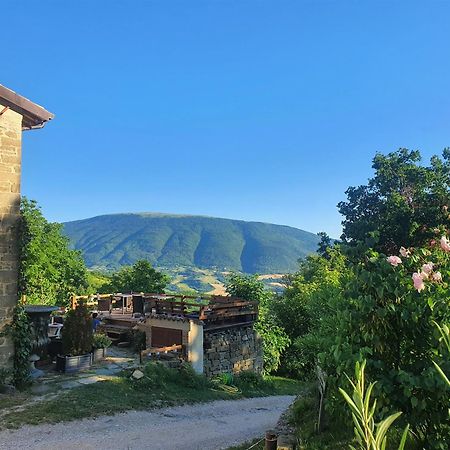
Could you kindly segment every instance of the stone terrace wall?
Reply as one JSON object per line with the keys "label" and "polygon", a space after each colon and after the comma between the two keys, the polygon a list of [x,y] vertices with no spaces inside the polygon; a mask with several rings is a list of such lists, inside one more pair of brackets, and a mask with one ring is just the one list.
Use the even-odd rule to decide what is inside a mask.
{"label": "stone terrace wall", "polygon": [[[11,320],[13,308],[17,302],[18,262],[18,231],[20,196],[21,150],[21,132],[22,116],[11,110],[7,110],[0,117],[0,331],[2,331],[5,325]],[[13,346],[9,337],[0,337],[0,368],[10,367],[12,363]],[[4,109],[0,103],[0,112]]]}
{"label": "stone terrace wall", "polygon": [[250,324],[245,326],[237,326],[216,330],[204,330],[204,372],[206,376],[211,377],[223,373],[238,373],[245,370],[250,370],[261,374],[263,367],[262,341]]}

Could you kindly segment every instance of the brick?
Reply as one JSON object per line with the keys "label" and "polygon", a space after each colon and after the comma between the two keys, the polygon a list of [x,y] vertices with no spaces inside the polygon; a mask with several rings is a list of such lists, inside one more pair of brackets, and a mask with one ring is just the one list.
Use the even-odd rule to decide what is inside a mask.
{"label": "brick", "polygon": [[11,163],[15,164],[20,163],[21,159],[20,155],[0,155],[1,161],[3,163]]}
{"label": "brick", "polygon": [[3,148],[3,146],[8,146],[20,148],[21,146],[21,141],[20,139],[4,136],[3,135],[0,139],[0,144]]}

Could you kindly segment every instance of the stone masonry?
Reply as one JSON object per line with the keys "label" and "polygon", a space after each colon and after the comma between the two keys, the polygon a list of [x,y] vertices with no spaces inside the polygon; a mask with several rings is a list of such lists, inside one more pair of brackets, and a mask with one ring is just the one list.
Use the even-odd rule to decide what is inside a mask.
{"label": "stone masonry", "polygon": [[[11,109],[7,109],[0,117],[0,332],[4,330],[5,325],[11,321],[13,309],[17,301],[18,265],[18,232],[20,197],[21,147],[22,123],[22,116]],[[6,336],[0,336],[0,367],[10,367],[12,363],[11,359],[13,348],[10,338]],[[0,104],[0,112],[5,107]]]}
{"label": "stone masonry", "polygon": [[212,377],[222,373],[237,373],[248,370],[261,373],[263,368],[262,340],[251,325],[244,326],[240,325],[214,330],[204,330],[204,372],[207,377]]}

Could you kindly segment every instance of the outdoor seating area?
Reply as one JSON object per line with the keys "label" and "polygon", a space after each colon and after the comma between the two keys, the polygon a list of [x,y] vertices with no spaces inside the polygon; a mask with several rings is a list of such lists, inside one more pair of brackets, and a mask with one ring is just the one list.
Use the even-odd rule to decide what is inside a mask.
{"label": "outdoor seating area", "polygon": [[[91,310],[97,312],[100,323],[98,330],[106,334],[113,344],[122,347],[136,346],[137,333],[144,333],[144,341],[139,344],[141,362],[147,359],[167,359],[184,360],[190,362],[198,373],[205,373],[204,363],[210,359],[234,360],[229,366],[233,370],[241,367],[238,360],[243,357],[246,361],[242,367],[262,371],[262,359],[259,348],[255,348],[255,355],[243,355],[233,349],[224,344],[213,350],[209,344],[205,344],[214,331],[223,330],[226,334],[232,331],[235,335],[237,329],[249,329],[256,347],[260,346],[253,330],[253,323],[257,320],[258,303],[234,297],[220,296],[192,296],[146,293],[118,293],[116,294],[99,294],[88,296],[74,296],[71,300],[71,308],[75,309],[81,301]],[[257,362],[247,361],[249,357]]]}
{"label": "outdoor seating area", "polygon": [[80,301],[84,302],[87,307],[101,313],[103,317],[110,316],[120,316],[124,317],[128,315],[135,317],[139,314],[144,316],[151,314],[193,318],[204,321],[206,326],[213,326],[228,325],[232,323],[253,323],[257,316],[257,303],[227,296],[192,296],[169,294],[137,293],[98,294],[87,296],[72,296],[71,301],[71,306],[73,310]]}

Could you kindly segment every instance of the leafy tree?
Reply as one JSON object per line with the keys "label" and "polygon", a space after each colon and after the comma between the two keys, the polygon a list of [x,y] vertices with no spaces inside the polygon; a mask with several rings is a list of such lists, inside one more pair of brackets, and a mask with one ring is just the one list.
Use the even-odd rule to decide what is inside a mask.
{"label": "leafy tree", "polygon": [[442,159],[436,156],[431,158],[431,165],[427,167],[420,165],[421,157],[419,151],[411,151],[406,148],[386,155],[377,154],[373,160],[374,177],[369,180],[368,184],[349,188],[346,192],[347,200],[338,204],[339,211],[344,217],[342,238],[346,243],[354,245],[359,241],[364,241],[372,232],[377,232],[380,240],[374,249],[387,253],[396,253],[401,246],[408,247],[422,245],[432,237],[434,228],[443,224],[450,226],[449,213],[447,209],[450,199],[449,183],[450,179],[450,149],[444,149]]}
{"label": "leafy tree", "polygon": [[278,323],[285,329],[291,341],[291,345],[282,355],[281,371],[297,378],[308,378],[315,377],[315,367],[321,354],[327,351],[334,342],[334,337],[336,333],[336,313],[340,309],[343,298],[343,279],[349,275],[345,266],[346,259],[340,250],[339,245],[325,249],[325,256],[311,255],[305,260],[300,262],[300,266],[297,272],[286,277],[286,287],[284,292],[272,306]]}
{"label": "leafy tree", "polygon": [[111,280],[111,275],[98,271],[88,270],[87,274],[88,286],[86,292],[87,294],[106,293],[106,289],[107,291]]}
{"label": "leafy tree", "polygon": [[132,266],[125,266],[111,276],[111,280],[107,287],[110,292],[127,292],[131,291],[136,292],[159,293],[163,293],[165,288],[170,281],[168,276],[154,269],[148,260],[139,260]]}
{"label": "leafy tree", "polygon": [[281,354],[288,346],[290,341],[284,329],[277,324],[272,311],[273,293],[265,289],[263,282],[258,279],[257,275],[244,275],[233,273],[228,276],[225,283],[227,293],[245,300],[258,302],[259,308],[258,320],[255,325],[255,329],[259,334],[263,341],[264,365],[264,372],[269,373],[275,370],[279,367]]}
{"label": "leafy tree", "polygon": [[328,258],[328,256],[327,249],[331,247],[332,245],[332,241],[331,239],[326,232],[320,232],[316,234],[320,237],[320,240],[318,244],[318,248],[317,253],[321,256],[327,258]]}
{"label": "leafy tree", "polygon": [[62,234],[62,225],[57,223],[50,223],[43,216],[40,208],[35,201],[23,198],[21,202],[21,215],[20,248],[21,255],[19,279],[19,293],[27,296],[27,303],[36,304],[62,305],[67,303],[71,293],[79,292],[87,287],[87,273],[85,265],[80,253],[70,249],[69,239]]}

